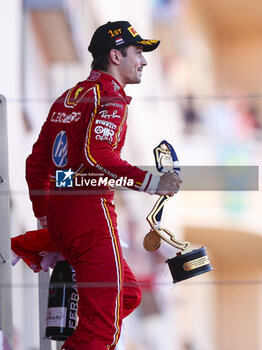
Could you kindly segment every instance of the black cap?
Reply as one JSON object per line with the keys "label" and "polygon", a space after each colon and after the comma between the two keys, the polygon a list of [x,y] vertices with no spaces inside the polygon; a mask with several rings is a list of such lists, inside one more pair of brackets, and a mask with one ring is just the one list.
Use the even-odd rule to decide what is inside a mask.
{"label": "black cap", "polygon": [[109,22],[97,28],[92,38],[88,50],[92,53],[93,59],[105,53],[109,53],[111,49],[118,49],[125,46],[136,45],[143,47],[143,51],[147,52],[152,51],[157,48],[160,42],[159,40],[143,39],[141,37],[136,31],[130,23],[126,21],[118,21],[114,22]]}

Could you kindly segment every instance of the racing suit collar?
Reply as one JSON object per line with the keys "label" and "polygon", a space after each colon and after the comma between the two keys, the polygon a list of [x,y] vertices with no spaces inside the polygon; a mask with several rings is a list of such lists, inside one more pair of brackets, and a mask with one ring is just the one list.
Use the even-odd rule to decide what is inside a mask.
{"label": "racing suit collar", "polygon": [[126,95],[126,94],[121,84],[112,76],[106,73],[99,71],[95,70],[91,70],[89,77],[88,76],[87,80],[93,80],[91,81],[100,80],[105,81],[112,85],[113,90],[122,96],[128,105],[129,104],[131,103],[132,97]]}

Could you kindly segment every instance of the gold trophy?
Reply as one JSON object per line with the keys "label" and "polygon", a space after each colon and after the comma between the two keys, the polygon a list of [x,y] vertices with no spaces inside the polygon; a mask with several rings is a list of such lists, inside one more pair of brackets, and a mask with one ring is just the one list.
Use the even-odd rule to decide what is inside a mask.
{"label": "gold trophy", "polygon": [[[173,278],[173,282],[176,283],[209,271],[214,270],[211,266],[206,252],[206,248],[202,247],[194,250],[190,249],[190,242],[181,242],[176,239],[173,233],[172,233],[166,228],[161,226],[161,219],[164,206],[170,198],[167,194],[159,198],[151,211],[146,218],[151,228],[150,232],[144,237],[143,246],[148,251],[155,251],[160,247],[162,239],[163,240],[181,251],[177,253],[175,257],[166,260]],[[159,172],[174,172],[178,175],[180,175],[181,170],[176,153],[172,146],[167,141],[163,140],[154,150],[154,154],[157,168]]]}

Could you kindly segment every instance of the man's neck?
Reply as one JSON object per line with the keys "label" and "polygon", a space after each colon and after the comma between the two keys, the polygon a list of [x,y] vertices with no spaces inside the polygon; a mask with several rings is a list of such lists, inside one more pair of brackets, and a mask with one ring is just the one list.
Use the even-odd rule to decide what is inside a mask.
{"label": "man's neck", "polygon": [[121,77],[118,71],[118,70],[111,66],[107,71],[105,71],[99,70],[103,73],[107,74],[111,76],[121,85],[123,89],[125,88],[126,84]]}

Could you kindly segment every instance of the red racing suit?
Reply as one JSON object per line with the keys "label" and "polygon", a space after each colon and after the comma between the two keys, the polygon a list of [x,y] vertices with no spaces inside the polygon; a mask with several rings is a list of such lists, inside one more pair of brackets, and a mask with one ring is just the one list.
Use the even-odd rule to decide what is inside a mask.
{"label": "red racing suit", "polygon": [[26,162],[26,176],[35,216],[39,218],[47,215],[48,227],[51,235],[63,255],[75,269],[79,292],[79,321],[76,331],[65,343],[63,348],[67,350],[103,350],[114,349],[120,335],[122,319],[137,307],[141,298],[140,287],[123,257],[117,230],[117,220],[113,200],[114,193],[111,188],[118,181],[123,185],[135,190],[154,193],[158,184],[159,178],[128,163],[120,158],[120,153],[124,143],[127,127],[127,108],[132,98],[127,96],[119,83],[110,75],[93,70],[88,78],[67,91],[54,102],[31,153]]}

